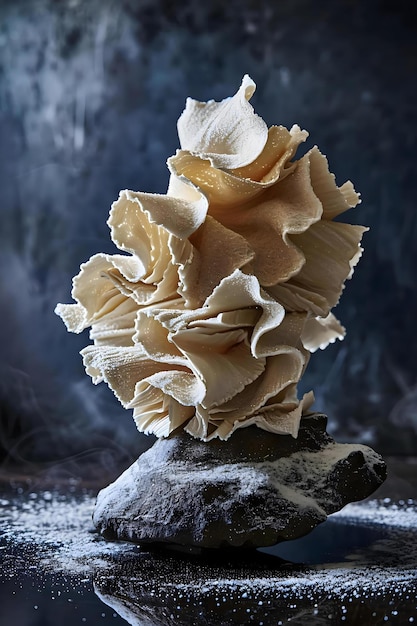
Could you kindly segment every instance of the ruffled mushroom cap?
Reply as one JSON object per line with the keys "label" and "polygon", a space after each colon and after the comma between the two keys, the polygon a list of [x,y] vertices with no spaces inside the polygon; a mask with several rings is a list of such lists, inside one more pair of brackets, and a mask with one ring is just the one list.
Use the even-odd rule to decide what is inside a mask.
{"label": "ruffled mushroom cap", "polygon": [[246,75],[236,95],[221,102],[202,103],[189,99],[178,124],[181,148],[168,162],[171,176],[167,195],[123,191],[112,207],[109,220],[112,240],[124,254],[95,254],[74,278],[72,294],[76,304],[60,304],[55,308],[71,332],[80,332],[89,326],[93,344],[82,351],[86,371],[96,384],[105,380],[125,408],[132,408],[138,429],[164,438],[180,426],[200,439],[227,438],[238,428],[253,424],[272,432],[297,436],[299,421],[312,402],[312,393],[298,401],[296,388],[312,352],[344,337],[344,329],[331,312],[361,254],[360,242],[364,228],[337,222],[333,219],[360,201],[350,182],[338,188],[324,156],[315,147],[298,161],[292,159],[307,133],[294,125],[289,131],[280,125],[268,128],[249,103],[256,84]]}

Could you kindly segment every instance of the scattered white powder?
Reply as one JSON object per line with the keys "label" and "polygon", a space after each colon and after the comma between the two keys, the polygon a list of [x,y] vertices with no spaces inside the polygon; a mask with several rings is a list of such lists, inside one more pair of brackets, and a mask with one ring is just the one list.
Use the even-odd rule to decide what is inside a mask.
{"label": "scattered white powder", "polygon": [[[0,521],[2,532],[0,539],[0,552],[3,562],[3,576],[18,576],[22,569],[70,575],[81,581],[94,578],[96,594],[120,613],[135,615],[151,598],[156,607],[179,607],[204,605],[210,599],[214,606],[234,606],[246,612],[276,610],[278,603],[294,613],[294,622],[299,610],[306,606],[315,611],[334,610],[327,604],[333,602],[344,615],[360,604],[384,607],[391,602],[396,614],[388,613],[390,624],[401,623],[401,619],[417,616],[417,544],[415,540],[417,527],[417,502],[412,500],[396,502],[376,500],[349,505],[329,518],[328,525],[346,525],[360,533],[368,533],[370,538],[365,547],[357,548],[353,540],[344,561],[335,563],[322,563],[318,565],[281,565],[279,560],[271,561],[272,565],[250,565],[247,554],[239,561],[223,565],[204,559],[177,559],[170,555],[150,555],[148,551],[126,543],[107,542],[92,531],[91,516],[95,499],[91,494],[73,495],[44,491],[5,497],[0,500]],[[327,612],[323,623],[336,623],[327,620]],[[139,604],[134,606],[134,597]]]}
{"label": "scattered white powder", "polygon": [[[95,567],[105,565],[109,556],[132,548],[127,544],[110,544],[94,532],[91,519],[95,498],[87,493],[77,496],[44,491],[39,493],[34,492],[12,498],[0,500],[0,519],[2,556],[7,559],[8,547],[19,547],[28,566],[38,565],[46,571],[79,574],[91,572]],[[13,566],[9,571],[9,575],[13,575]]]}
{"label": "scattered white powder", "polygon": [[393,502],[388,497],[382,501],[376,500],[372,500],[365,503],[351,503],[332,517],[333,521],[348,521],[352,524],[369,525],[380,525],[399,530],[402,529],[411,531],[417,529],[417,513],[416,509],[417,501],[410,499],[405,501]]}

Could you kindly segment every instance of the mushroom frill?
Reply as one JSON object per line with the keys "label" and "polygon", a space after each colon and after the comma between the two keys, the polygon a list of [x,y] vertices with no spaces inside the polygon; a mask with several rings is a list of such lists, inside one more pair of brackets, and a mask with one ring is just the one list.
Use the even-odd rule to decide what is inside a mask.
{"label": "mushroom frill", "polygon": [[238,428],[254,425],[275,433],[297,436],[300,420],[313,402],[312,393],[297,398],[297,385],[307,365],[310,353],[344,337],[344,329],[330,310],[338,303],[346,280],[350,277],[361,253],[360,242],[365,228],[333,220],[360,200],[349,180],[339,188],[325,158],[315,146],[299,160],[294,160],[296,149],[309,135],[298,127],[273,126],[269,128],[248,103],[256,86],[246,75],[236,95],[223,101],[202,103],[189,99],[178,123],[181,150],[167,160],[171,178],[166,195],[123,191],[112,206],[108,222],[112,240],[123,254],[94,254],[73,280],[72,296],[76,304],[58,304],[56,310],[70,331],[78,333],[89,327],[93,344],[82,350],[85,368],[95,384],[105,380],[125,408],[131,408],[138,430],[164,437],[180,427],[199,439],[227,438]]}

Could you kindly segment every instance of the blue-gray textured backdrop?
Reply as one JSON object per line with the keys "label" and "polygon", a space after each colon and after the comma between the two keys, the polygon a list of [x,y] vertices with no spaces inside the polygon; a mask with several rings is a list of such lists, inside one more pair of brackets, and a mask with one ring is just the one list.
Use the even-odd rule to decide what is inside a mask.
{"label": "blue-gray textured backdrop", "polygon": [[70,302],[70,281],[82,262],[96,251],[113,252],[106,223],[110,205],[121,188],[165,192],[169,176],[164,161],[177,148],[176,122],[188,95],[201,100],[225,98],[236,90],[244,73],[249,73],[259,86],[252,103],[268,123],[298,124],[310,131],[308,146],[319,144],[340,184],[350,178],[362,195],[363,202],[350,218],[372,228],[365,238],[365,254],[336,311],[349,332],[345,340],[312,357],[303,386],[315,389],[317,409],[328,412],[332,432],[341,438],[371,443],[385,453],[414,453],[417,448],[417,366],[416,313],[417,309],[416,124],[417,39],[412,4],[400,1],[228,0],[170,2],[166,0],[42,0],[0,2],[0,267],[0,400],[1,418],[0,457],[8,461],[54,463],[65,458],[92,459],[107,466],[126,462],[150,441],[137,433],[129,412],[124,412],[104,385],[95,388],[83,371],[78,351],[88,342],[88,337],[69,335],[53,311],[56,301]]}

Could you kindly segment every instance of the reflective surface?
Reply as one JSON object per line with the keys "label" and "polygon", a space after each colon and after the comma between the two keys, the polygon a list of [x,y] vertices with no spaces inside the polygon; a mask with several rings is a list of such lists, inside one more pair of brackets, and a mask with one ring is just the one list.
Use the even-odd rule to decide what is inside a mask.
{"label": "reflective surface", "polygon": [[320,526],[307,537],[262,551],[200,552],[155,547],[151,550],[124,543],[108,543],[96,534],[91,525],[91,514],[94,504],[94,492],[74,487],[46,490],[15,484],[2,489],[0,504],[1,537],[0,542],[1,573],[0,595],[2,623],[20,626],[40,626],[76,624],[133,624],[137,625],[228,624],[367,624],[409,624],[417,620],[417,551],[415,538],[417,529],[417,503],[413,500],[394,500],[387,497],[349,506]]}

